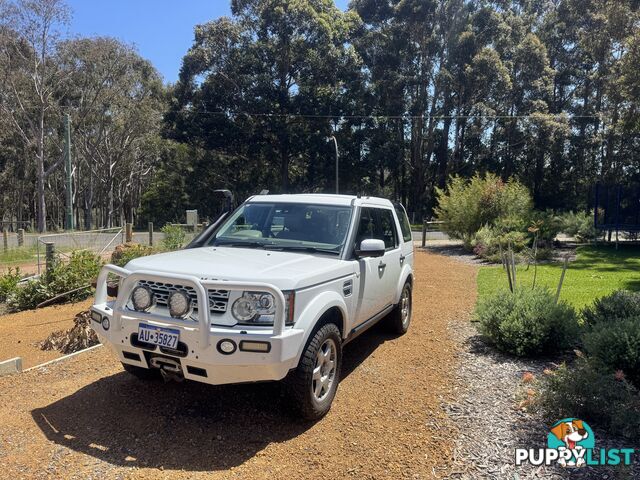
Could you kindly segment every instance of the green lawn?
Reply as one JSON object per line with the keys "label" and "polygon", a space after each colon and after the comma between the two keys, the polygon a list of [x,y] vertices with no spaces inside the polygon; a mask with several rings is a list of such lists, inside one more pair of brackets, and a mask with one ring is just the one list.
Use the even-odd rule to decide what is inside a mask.
{"label": "green lawn", "polygon": [[[18,265],[22,263],[28,263],[37,260],[37,252],[36,247],[20,247],[18,248],[13,248],[6,251],[0,250],[0,265]],[[44,246],[41,250],[41,255],[44,255]]]}
{"label": "green lawn", "polygon": [[[622,246],[616,251],[614,247],[608,245],[604,246],[586,246],[578,248],[576,261],[570,262],[566,274],[560,298],[569,302],[577,308],[581,308],[591,303],[596,299],[618,289],[640,290],[640,246]],[[507,277],[501,266],[481,268],[478,275],[478,293],[480,298],[492,293],[501,288],[508,288],[508,282]],[[537,279],[536,284],[546,286],[555,292],[561,274],[562,264],[555,264],[538,265]],[[517,271],[518,284],[521,288],[531,286],[533,277],[533,265],[527,271],[526,266],[518,266]]]}
{"label": "green lawn", "polygon": [[[37,261],[37,248],[34,246],[24,246],[22,247],[12,248],[4,252],[0,246],[0,267],[19,266],[23,264],[29,264]],[[67,253],[73,251],[73,247],[56,248],[56,253]],[[40,244],[40,258],[44,263],[45,251],[45,246]]]}

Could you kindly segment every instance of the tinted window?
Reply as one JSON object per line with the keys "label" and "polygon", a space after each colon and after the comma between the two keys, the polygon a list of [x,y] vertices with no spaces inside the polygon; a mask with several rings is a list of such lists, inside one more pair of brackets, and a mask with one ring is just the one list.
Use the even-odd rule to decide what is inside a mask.
{"label": "tinted window", "polygon": [[381,209],[376,209],[378,214],[380,218],[380,226],[382,237],[385,243],[385,246],[387,249],[396,247],[398,243],[397,238],[395,224],[392,212],[391,210]]}
{"label": "tinted window", "polygon": [[362,208],[361,210],[358,229],[356,237],[356,244],[358,245],[365,239],[369,239],[376,238],[374,228],[375,224],[374,220],[373,209],[369,208]]}
{"label": "tinted window", "polygon": [[365,239],[379,239],[384,241],[386,250],[397,246],[397,237],[395,225],[391,210],[363,207],[361,211],[356,239],[356,245],[358,245]]}
{"label": "tinted window", "polygon": [[411,241],[412,237],[411,226],[406,213],[404,209],[401,205],[397,204],[395,206],[395,210],[401,227],[403,239],[406,242]]}

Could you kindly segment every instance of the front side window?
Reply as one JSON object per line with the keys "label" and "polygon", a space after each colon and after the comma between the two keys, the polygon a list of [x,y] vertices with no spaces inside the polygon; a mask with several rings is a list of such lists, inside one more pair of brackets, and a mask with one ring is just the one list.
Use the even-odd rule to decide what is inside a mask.
{"label": "front side window", "polygon": [[344,246],[351,217],[352,208],[348,206],[320,205],[289,203],[277,203],[249,202],[240,207],[221,227],[213,239],[209,241],[209,245],[265,248],[270,249],[314,251],[339,255]]}
{"label": "front side window", "polygon": [[397,247],[397,238],[394,220],[391,210],[377,208],[363,207],[361,210],[356,238],[356,246],[366,239],[378,239],[384,241],[386,249],[391,249]]}

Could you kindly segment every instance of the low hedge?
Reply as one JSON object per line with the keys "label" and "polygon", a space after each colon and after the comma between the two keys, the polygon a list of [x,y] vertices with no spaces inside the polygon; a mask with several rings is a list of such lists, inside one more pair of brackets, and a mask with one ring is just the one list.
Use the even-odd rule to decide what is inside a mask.
{"label": "low hedge", "polygon": [[573,347],[577,343],[579,328],[576,312],[569,304],[562,302],[556,304],[554,296],[545,288],[537,287],[535,288],[519,288],[513,293],[508,290],[502,290],[478,303],[475,314],[478,321],[480,330],[499,350],[519,356],[529,356]]}

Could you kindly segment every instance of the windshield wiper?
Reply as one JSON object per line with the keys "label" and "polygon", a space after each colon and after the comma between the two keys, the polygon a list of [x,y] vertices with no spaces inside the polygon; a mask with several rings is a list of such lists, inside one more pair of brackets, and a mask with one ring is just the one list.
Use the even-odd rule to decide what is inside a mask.
{"label": "windshield wiper", "polygon": [[239,247],[256,248],[262,248],[273,244],[266,244],[261,242],[255,241],[231,241],[227,242],[224,241],[217,243],[216,242],[213,246]]}
{"label": "windshield wiper", "polygon": [[335,255],[339,255],[339,252],[335,250],[329,249],[310,246],[298,245],[280,245],[272,243],[270,244],[265,244],[264,247],[265,249],[274,250],[282,250],[303,251],[311,253],[325,253]]}

